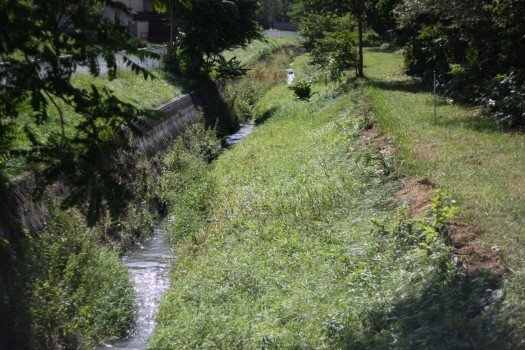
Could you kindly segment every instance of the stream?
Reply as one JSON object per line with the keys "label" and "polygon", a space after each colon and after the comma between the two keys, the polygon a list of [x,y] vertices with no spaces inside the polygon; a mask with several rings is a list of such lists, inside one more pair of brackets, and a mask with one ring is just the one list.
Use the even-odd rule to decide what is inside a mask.
{"label": "stream", "polygon": [[[169,286],[169,276],[170,262],[175,256],[175,251],[164,246],[164,232],[160,229],[156,229],[152,235],[142,242],[138,243],[122,258],[128,269],[135,290],[137,307],[136,322],[134,329],[127,338],[98,345],[97,350],[117,349],[124,350],[143,350],[147,348],[149,337],[155,328],[155,316],[162,296]],[[239,142],[250,133],[256,126],[252,123],[242,124],[240,129],[226,139],[226,147],[230,147]]]}
{"label": "stream", "polygon": [[152,235],[142,242],[135,245],[124,257],[124,262],[128,268],[136,294],[137,311],[135,328],[128,338],[111,342],[105,343],[99,346],[96,350],[111,349],[134,350],[143,350],[147,348],[148,339],[154,328],[155,324],[155,316],[161,297],[169,285],[169,281],[168,277],[170,265],[170,260],[174,258],[174,253],[164,246],[164,232],[158,228]]}

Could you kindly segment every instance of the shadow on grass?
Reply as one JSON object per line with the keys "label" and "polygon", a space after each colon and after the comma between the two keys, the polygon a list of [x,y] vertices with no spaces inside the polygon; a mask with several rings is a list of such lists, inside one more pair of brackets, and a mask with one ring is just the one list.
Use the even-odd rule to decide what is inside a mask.
{"label": "shadow on grass", "polygon": [[430,93],[431,91],[428,86],[415,79],[402,81],[387,81],[378,79],[368,78],[368,84],[373,87],[383,90],[392,91],[397,91],[413,93],[420,93],[425,92]]}
{"label": "shadow on grass", "polygon": [[368,47],[365,49],[369,52],[380,53],[393,53],[402,49],[402,48],[396,46],[388,45],[390,46],[380,47]]}
{"label": "shadow on grass", "polygon": [[177,86],[181,88],[181,93],[184,94],[190,93],[192,91],[207,84],[209,81],[201,79],[192,79],[184,77],[179,75],[175,75],[167,72],[163,72],[162,76],[157,76],[158,79],[164,80],[168,83],[172,85]]}
{"label": "shadow on grass", "polygon": [[489,116],[478,113],[472,113],[474,114],[465,117],[457,118],[438,119],[438,125],[448,128],[460,128],[473,130],[479,132],[491,132],[508,133],[510,130],[504,127],[503,125],[497,124],[495,120]]}
{"label": "shadow on grass", "polygon": [[408,294],[394,305],[379,305],[368,310],[361,320],[364,333],[369,336],[365,339],[361,338],[350,329],[342,332],[343,346],[348,349],[504,349],[510,346],[505,338],[503,322],[496,317],[500,308],[502,294],[500,277],[490,272],[480,272],[473,276],[456,276],[448,280],[438,276],[421,291]]}
{"label": "shadow on grass", "polygon": [[255,124],[258,125],[262,124],[272,117],[276,112],[278,110],[278,106],[274,106],[268,109],[254,120]]}
{"label": "shadow on grass", "polygon": [[[452,102],[463,108],[472,109],[472,113],[468,115],[455,118],[439,118],[440,110],[437,111],[438,117],[438,124],[443,127],[450,128],[462,128],[482,132],[516,133],[521,134],[525,132],[525,127],[511,129],[502,124],[498,124],[494,119],[487,114],[483,113],[481,109],[478,105],[472,103],[458,102]],[[389,81],[378,79],[368,78],[367,84],[378,89],[388,91],[397,91],[409,93],[427,93],[430,97],[433,91],[425,84],[416,79],[400,81]],[[445,96],[438,94],[437,107],[443,107],[449,105]],[[478,112],[473,109],[480,108]]]}

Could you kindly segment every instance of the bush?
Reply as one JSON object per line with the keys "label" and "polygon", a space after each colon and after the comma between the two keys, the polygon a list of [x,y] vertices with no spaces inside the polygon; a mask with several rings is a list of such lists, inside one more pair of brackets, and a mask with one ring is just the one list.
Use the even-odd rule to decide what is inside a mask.
{"label": "bush", "polygon": [[57,213],[49,224],[49,228],[32,244],[33,254],[30,264],[34,276],[30,290],[29,312],[32,318],[31,335],[31,347],[37,349],[75,348],[96,344],[102,340],[116,338],[124,334],[131,328],[134,318],[134,292],[125,266],[116,252],[100,246],[95,239],[95,232],[84,225],[81,216],[71,210]]}
{"label": "bush", "polygon": [[485,107],[489,108],[497,121],[509,127],[525,126],[525,78],[523,73],[513,71],[508,74],[496,76],[486,90],[482,97],[482,101]]}
{"label": "bush", "polygon": [[269,88],[269,86],[257,80],[246,77],[231,83],[227,86],[228,99],[230,102],[230,107],[234,115],[239,121],[244,122],[253,119],[253,107],[264,95]]}
{"label": "bush", "polygon": [[213,184],[207,173],[207,161],[200,156],[197,147],[193,147],[187,148],[182,139],[179,139],[165,157],[163,164],[163,176],[161,184],[163,200],[176,204],[171,207],[167,222],[168,242],[174,245],[198,231],[198,228],[206,223],[206,214],[214,192]]}
{"label": "bush", "polygon": [[309,100],[311,97],[311,82],[307,82],[301,81],[303,82],[297,82],[288,87],[293,91],[296,97],[297,98],[301,100]]}
{"label": "bush", "polygon": [[438,75],[438,80],[444,82],[444,76],[450,71],[450,64],[455,63],[450,60],[454,57],[452,49],[458,46],[455,42],[456,34],[453,30],[440,23],[435,24],[424,27],[414,36],[408,42],[404,51],[405,66],[409,75],[421,76],[425,82],[432,82],[434,70]]}
{"label": "bush", "polygon": [[382,41],[379,35],[372,31],[368,31],[370,32],[365,32],[363,35],[363,46],[366,47],[375,47],[380,46]]}

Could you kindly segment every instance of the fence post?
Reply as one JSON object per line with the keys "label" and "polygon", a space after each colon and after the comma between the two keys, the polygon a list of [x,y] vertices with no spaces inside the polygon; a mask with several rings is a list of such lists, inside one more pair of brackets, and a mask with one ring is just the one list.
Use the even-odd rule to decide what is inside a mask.
{"label": "fence post", "polygon": [[436,73],[434,69],[433,76],[433,86],[434,104],[434,121],[437,125],[437,119],[436,102]]}

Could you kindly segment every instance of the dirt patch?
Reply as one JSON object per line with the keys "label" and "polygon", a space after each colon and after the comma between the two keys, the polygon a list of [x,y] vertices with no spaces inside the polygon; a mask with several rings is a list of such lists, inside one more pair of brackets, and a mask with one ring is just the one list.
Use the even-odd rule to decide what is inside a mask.
{"label": "dirt patch", "polygon": [[430,158],[434,158],[436,153],[436,150],[438,146],[436,143],[418,143],[417,149],[415,151],[417,155],[421,158],[430,159]]}
{"label": "dirt patch", "polygon": [[364,131],[360,137],[357,146],[357,150],[362,150],[368,147],[372,147],[376,151],[380,153],[385,157],[389,157],[395,154],[396,150],[391,144],[386,137],[380,136],[376,127],[375,126],[371,128]]}
{"label": "dirt patch", "polygon": [[432,198],[435,194],[435,185],[430,178],[423,176],[403,182],[403,189],[396,193],[397,198],[402,201],[408,202],[408,213],[411,218],[422,217],[428,209],[430,209],[432,202]]}
{"label": "dirt patch", "polygon": [[492,249],[488,249],[480,245],[477,240],[483,233],[483,230],[470,224],[458,221],[454,221],[449,224],[448,228],[450,237],[454,246],[456,255],[460,257],[468,274],[473,274],[479,271],[489,271],[498,275],[503,275],[506,271],[502,255],[496,247]]}
{"label": "dirt patch", "polygon": [[[487,249],[480,244],[478,240],[483,233],[482,229],[471,224],[459,221],[454,221],[448,224],[449,236],[454,247],[454,252],[461,260],[468,274],[472,274],[482,271],[489,271],[497,275],[503,275],[506,271],[501,254],[497,248],[491,249]],[[399,200],[408,201],[408,214],[412,218],[424,217],[430,208],[432,203],[432,198],[435,194],[435,184],[427,177],[420,177],[403,182],[404,188],[395,194]]]}
{"label": "dirt patch", "polygon": [[[468,274],[474,274],[480,271],[489,271],[497,275],[503,275],[506,271],[501,253],[496,249],[488,249],[482,246],[479,242],[479,238],[483,235],[483,230],[471,224],[459,221],[452,221],[448,227],[449,235],[454,248],[454,252],[462,261],[465,269]],[[397,199],[408,203],[408,207],[407,211],[410,218],[420,218],[426,216],[432,204],[432,199],[435,195],[436,185],[429,177],[423,176],[401,182],[404,188],[396,193]],[[357,144],[357,149],[362,150],[371,147],[385,157],[393,155],[396,150],[390,143],[386,137],[379,136],[378,131],[375,126],[364,131]],[[438,145],[431,143],[420,146],[418,154],[421,156],[427,156],[434,152]]]}

